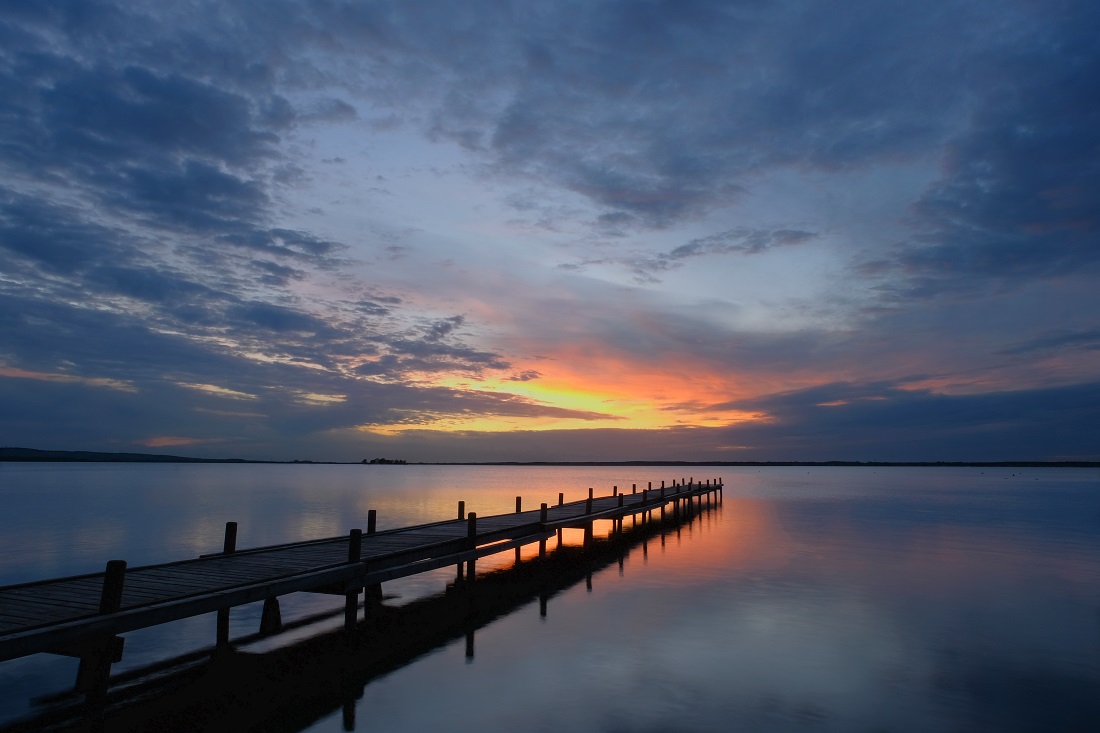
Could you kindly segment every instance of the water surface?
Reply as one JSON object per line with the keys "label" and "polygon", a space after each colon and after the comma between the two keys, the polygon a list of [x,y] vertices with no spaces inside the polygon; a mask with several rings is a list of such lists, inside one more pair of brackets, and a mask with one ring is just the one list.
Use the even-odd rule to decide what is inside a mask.
{"label": "water surface", "polygon": [[[1093,469],[829,468],[664,468],[86,464],[0,464],[0,584],[100,570],[108,559],[122,558],[134,565],[179,559],[219,549],[225,520],[239,522],[239,547],[338,535],[364,524],[367,509],[379,510],[379,528],[450,518],[459,499],[480,515],[512,511],[517,494],[529,508],[565,493],[567,500],[652,481],[724,477],[725,502],[663,538],[627,549],[620,565],[613,561],[549,598],[542,616],[536,597],[477,629],[472,636],[441,642],[408,664],[372,677],[351,697],[359,730],[701,730],[1033,731],[1100,730],[1100,472]],[[0,665],[0,723],[35,713],[34,698],[71,686],[75,660],[41,655]],[[215,630],[211,615],[127,635],[126,655],[117,673],[212,643]],[[447,569],[385,586],[392,607],[441,593],[454,578]],[[284,619],[337,607],[340,599],[299,593],[284,600]],[[298,729],[343,730],[350,711],[323,707]],[[234,610],[234,635],[250,634],[258,626],[258,607]],[[484,567],[510,566],[510,552]],[[249,647],[261,652],[286,640]]]}

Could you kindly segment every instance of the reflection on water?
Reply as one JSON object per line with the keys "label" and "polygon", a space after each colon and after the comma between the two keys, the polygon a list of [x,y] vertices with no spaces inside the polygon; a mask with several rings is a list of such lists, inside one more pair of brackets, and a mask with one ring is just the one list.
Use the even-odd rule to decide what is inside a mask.
{"label": "reflection on water", "polygon": [[[351,714],[360,730],[818,730],[1099,730],[1100,717],[1100,471],[1073,469],[691,468],[684,476],[725,477],[725,503],[687,525],[626,549],[624,556],[594,568],[590,579],[565,577],[542,614],[531,594],[477,629],[472,663],[465,634],[451,628],[433,645],[404,625],[388,635],[413,648],[414,662],[365,674],[372,652],[362,649],[346,678],[362,681],[350,710],[331,702],[333,682],[309,685],[320,672],[290,652],[253,674],[285,675],[287,685],[315,698],[314,714],[282,729],[343,730]],[[682,469],[465,467],[251,466],[0,466],[0,499],[8,510],[0,520],[0,583],[98,569],[112,556],[146,564],[218,549],[224,520],[241,523],[241,547],[310,538],[319,527],[336,535],[361,524],[367,508],[379,509],[379,528],[452,517],[459,498],[480,515],[512,511],[516,494],[531,508],[564,492],[567,500],[629,484],[681,478]],[[0,714],[9,719],[27,713],[30,699],[71,685],[75,662],[41,655],[0,666]],[[121,671],[212,643],[214,619],[203,617],[129,635]],[[451,570],[385,585],[389,605],[413,610],[455,579]],[[340,599],[296,594],[284,600],[284,619],[338,608]],[[60,538],[96,537],[101,556],[77,558],[57,549]],[[235,637],[258,629],[259,608],[234,610]],[[510,551],[478,565],[479,571],[513,564]],[[274,654],[286,640],[248,648]],[[386,649],[380,636],[367,647]],[[463,616],[444,605],[443,616]]]}

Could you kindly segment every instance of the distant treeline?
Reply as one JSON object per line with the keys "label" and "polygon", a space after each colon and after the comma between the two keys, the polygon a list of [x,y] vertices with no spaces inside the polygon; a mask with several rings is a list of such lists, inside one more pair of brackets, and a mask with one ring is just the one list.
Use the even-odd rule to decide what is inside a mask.
{"label": "distant treeline", "polygon": [[[834,466],[899,467],[971,467],[992,468],[1055,467],[1100,468],[1100,461],[1002,461],[998,462],[958,461],[919,462],[853,461],[672,461],[645,460],[641,461],[605,461],[461,462],[421,463],[416,465],[490,465],[513,466],[692,466],[766,467],[793,466],[817,467]],[[304,464],[342,463],[305,460],[279,461],[263,461],[233,458],[220,459],[187,457],[158,454],[42,450],[16,447],[0,447],[0,461],[49,462],[140,462],[167,463],[281,463]],[[368,465],[407,465],[407,461],[402,459],[375,458],[359,462]]]}
{"label": "distant treeline", "polygon": [[67,462],[148,462],[171,463],[248,463],[255,462],[242,459],[208,459],[156,454],[98,452],[90,451],[68,451],[42,450],[13,447],[0,447],[0,461]]}
{"label": "distant treeline", "polygon": [[831,466],[900,467],[1027,467],[1069,467],[1100,468],[1100,461],[1005,461],[999,462],[953,461],[922,462],[918,461],[898,462],[874,461],[685,461],[666,460],[638,460],[634,461],[546,461],[524,462],[464,462],[426,463],[422,465],[491,465],[514,466],[624,466],[745,467],[827,467]]}

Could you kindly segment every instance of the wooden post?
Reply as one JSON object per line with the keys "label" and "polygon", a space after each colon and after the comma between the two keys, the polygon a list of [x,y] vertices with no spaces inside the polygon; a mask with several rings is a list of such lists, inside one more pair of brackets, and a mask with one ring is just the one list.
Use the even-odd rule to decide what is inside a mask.
{"label": "wooden post", "polygon": [[[381,584],[377,583],[364,588],[364,605],[365,609],[364,613],[365,615],[368,601],[381,602],[383,597]],[[367,534],[372,535],[376,533],[377,519],[377,511],[373,509],[368,510],[367,525]]]}
{"label": "wooden post", "polygon": [[592,504],[593,500],[590,495],[585,502],[585,514],[592,514]]}
{"label": "wooden post", "polygon": [[[516,546],[514,553],[514,561],[517,568],[520,564],[521,560],[521,550],[520,546]],[[515,496],[515,513],[517,514],[522,513],[522,501],[521,496]]]}
{"label": "wooden post", "polygon": [[563,492],[559,492],[558,497],[558,505],[560,506],[564,505],[564,494]]}
{"label": "wooden post", "polygon": [[624,506],[624,495],[618,495],[617,506],[621,508]]}
{"label": "wooden post", "polygon": [[237,522],[227,522],[225,526],[225,530],[223,548],[223,553],[228,554],[235,552],[238,526]]}
{"label": "wooden post", "polygon": [[[475,512],[470,512],[467,517],[467,534],[469,549],[476,549],[477,543],[476,536],[477,532],[476,528],[477,516]],[[472,558],[467,561],[467,577],[470,582],[474,582],[476,575],[476,570],[475,559]]]}
{"label": "wooden post", "polygon": [[342,705],[342,730],[346,732],[351,732],[355,730],[356,724],[356,706],[354,700],[345,700]]}
{"label": "wooden post", "polygon": [[475,655],[475,631],[471,629],[465,633],[465,656],[467,662],[472,662]]}
{"label": "wooden post", "polygon": [[593,498],[593,488],[591,487],[589,487],[588,492],[588,498],[591,499]]}
{"label": "wooden post", "polygon": [[539,597],[539,612],[540,618],[546,618],[547,615],[548,595],[542,592]]}
{"label": "wooden post", "polygon": [[266,598],[262,608],[262,612],[260,624],[260,635],[268,635],[277,633],[282,629],[280,608],[278,596]]}
{"label": "wooden post", "polygon": [[[541,524],[545,525],[548,518],[548,507],[546,503],[542,503],[540,507],[540,515],[539,520]],[[544,559],[546,555],[546,539],[544,538],[539,540],[539,558]]]}
{"label": "wooden post", "polygon": [[463,520],[466,518],[465,513],[465,501],[458,501],[458,519]]}
{"label": "wooden post", "polygon": [[636,494],[637,492],[637,486],[636,484],[632,484],[632,494]]}
{"label": "wooden post", "polygon": [[[357,613],[359,588],[345,592],[345,630],[350,631],[354,629]],[[351,529],[349,536],[348,563],[359,563],[361,559],[362,535],[362,529]]]}
{"label": "wooden post", "polygon": [[618,494],[618,488],[616,484],[614,487],[613,485],[613,496],[617,496]]}
{"label": "wooden post", "polygon": [[[94,721],[101,721],[106,703],[106,697],[112,663],[121,659],[123,639],[119,637],[107,637],[91,653],[81,656],[77,676],[76,688],[85,692],[85,705],[88,717]],[[112,560],[107,563],[104,576],[99,607],[99,614],[111,614],[120,610],[125,579],[126,561]]]}
{"label": "wooden post", "polygon": [[[227,648],[229,644],[230,622],[230,608],[226,608],[217,610],[216,623],[216,649],[223,650]],[[223,554],[231,554],[235,553],[238,526],[237,522],[227,522],[225,526],[223,549]]]}
{"label": "wooden post", "polygon": [[116,613],[121,607],[121,603],[127,563],[122,560],[112,560],[107,563],[101,594],[99,613],[103,614]]}

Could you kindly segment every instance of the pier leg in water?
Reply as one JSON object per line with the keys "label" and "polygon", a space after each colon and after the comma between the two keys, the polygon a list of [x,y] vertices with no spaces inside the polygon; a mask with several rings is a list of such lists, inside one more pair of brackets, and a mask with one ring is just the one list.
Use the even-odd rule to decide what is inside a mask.
{"label": "pier leg in water", "polygon": [[[467,519],[467,530],[468,546],[470,550],[476,549],[477,545],[477,541],[476,537],[477,533],[477,515],[473,512],[469,512]],[[467,561],[467,568],[466,573],[468,581],[472,583],[476,577],[476,573],[475,558],[472,558]]]}
{"label": "pier leg in water", "polygon": [[467,663],[471,663],[473,661],[475,654],[475,631],[471,629],[466,632],[465,639],[465,655]]}
{"label": "pier leg in water", "polygon": [[355,730],[356,714],[356,705],[354,700],[345,700],[342,707],[342,730],[349,732]]}
{"label": "pier leg in water", "polygon": [[354,731],[356,726],[356,717],[357,701],[363,697],[365,686],[357,681],[349,663],[347,663],[341,685],[343,694],[342,713],[342,730],[347,731]]}
{"label": "pier leg in water", "polygon": [[[85,693],[85,715],[94,728],[101,723],[106,704],[106,699],[111,667],[114,662],[121,661],[123,642],[122,637],[108,637],[92,644],[90,649],[81,654],[77,678],[77,690]],[[112,560],[107,563],[100,599],[99,614],[111,614],[120,610],[127,562],[119,560]]]}
{"label": "pier leg in water", "polygon": [[[229,646],[230,618],[230,608],[225,608],[217,610],[216,635],[216,653],[227,650]],[[237,522],[226,522],[223,549],[223,554],[231,554],[235,552],[238,526]]]}
{"label": "pier leg in water", "polygon": [[282,628],[280,607],[278,597],[271,597],[264,600],[262,611],[259,631],[261,635],[269,635],[278,633]]}
{"label": "pier leg in water", "polygon": [[[544,526],[547,521],[548,515],[548,507],[546,503],[542,503],[540,507],[540,518],[539,520]],[[546,553],[546,539],[544,538],[539,541],[539,559],[545,559]]]}
{"label": "pier leg in water", "polygon": [[[345,620],[344,627],[346,631],[353,631],[357,618],[359,587],[345,592]],[[361,561],[362,529],[352,529],[349,535],[348,564],[357,563]]]}

